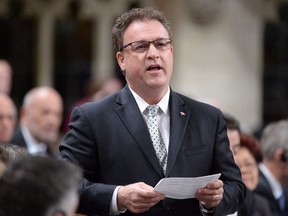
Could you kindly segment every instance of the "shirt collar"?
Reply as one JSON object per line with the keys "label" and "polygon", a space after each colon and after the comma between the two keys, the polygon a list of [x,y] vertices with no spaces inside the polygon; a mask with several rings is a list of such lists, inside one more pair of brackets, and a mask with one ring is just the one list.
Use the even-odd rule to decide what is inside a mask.
{"label": "shirt collar", "polygon": [[42,152],[46,152],[47,150],[47,146],[43,143],[38,143],[33,137],[29,131],[24,125],[20,125],[23,136],[27,146],[28,153],[32,154]]}
{"label": "shirt collar", "polygon": [[[170,89],[169,87],[166,93],[163,97],[157,104],[165,115],[168,115],[169,108],[168,110],[169,104],[170,93]],[[145,101],[134,91],[128,86],[131,92],[134,97],[139,108],[141,112],[142,113],[143,113],[149,104]]]}
{"label": "shirt collar", "polygon": [[270,186],[274,196],[277,199],[282,195],[283,191],[283,190],[280,183],[278,181],[273,175],[269,169],[262,163],[259,164],[259,169],[261,170],[263,174],[266,178]]}

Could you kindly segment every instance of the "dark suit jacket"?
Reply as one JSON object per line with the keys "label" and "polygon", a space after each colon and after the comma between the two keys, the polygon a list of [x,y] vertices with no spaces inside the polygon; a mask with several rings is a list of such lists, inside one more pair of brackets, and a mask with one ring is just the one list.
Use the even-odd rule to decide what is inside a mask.
{"label": "dark suit jacket", "polygon": [[[222,173],[220,179],[224,182],[224,197],[221,203],[215,210],[214,215],[222,216],[234,212],[240,208],[245,197],[245,187],[242,182],[239,169],[235,164],[230,150],[224,122],[221,112],[217,109],[206,104],[200,103],[172,91],[170,97],[169,105],[170,111],[170,136],[168,162],[165,176],[159,163],[153,147],[145,121],[128,87],[127,86],[119,92],[105,98],[98,102],[87,103],[74,109],[71,120],[70,129],[60,146],[60,157],[71,161],[80,165],[84,171],[84,180],[80,195],[80,201],[79,212],[91,215],[97,214],[102,215],[109,215],[110,204],[113,192],[117,185],[125,185],[137,182],[143,182],[154,187],[161,178],[168,177],[195,177],[218,173]],[[178,200],[167,198],[141,215],[159,216],[164,215],[191,215],[195,216],[200,215],[199,202],[195,199]],[[123,215],[134,215],[130,212],[126,211]]]}
{"label": "dark suit jacket", "polygon": [[278,202],[275,198],[274,196],[271,188],[268,181],[261,171],[260,169],[259,179],[255,192],[264,197],[268,200],[271,212],[273,216],[287,216],[288,214],[288,207],[287,203],[288,199],[287,192],[286,193],[284,189],[284,192],[286,200],[286,208],[284,212],[281,212]]}
{"label": "dark suit jacket", "polygon": [[255,204],[255,198],[253,192],[248,189],[246,189],[246,197],[243,206],[241,208],[238,212],[237,216],[263,216],[258,213]]}
{"label": "dark suit jacket", "polygon": [[268,200],[264,197],[258,194],[251,191],[252,190],[247,189],[246,192],[246,197],[244,203],[242,207],[238,212],[237,216],[273,216],[271,213],[269,206]]}
{"label": "dark suit jacket", "polygon": [[19,125],[18,125],[15,130],[12,138],[11,143],[12,143],[19,146],[27,148],[27,145],[22,132]]}
{"label": "dark suit jacket", "polygon": [[254,192],[253,191],[254,196],[255,206],[256,211],[259,213],[259,216],[271,216],[273,215],[270,210],[269,205],[269,204],[268,200],[264,197]]}

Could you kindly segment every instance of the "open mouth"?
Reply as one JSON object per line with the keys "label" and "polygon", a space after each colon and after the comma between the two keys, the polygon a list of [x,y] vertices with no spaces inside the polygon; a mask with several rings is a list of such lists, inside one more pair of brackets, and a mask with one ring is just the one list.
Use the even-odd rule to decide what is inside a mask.
{"label": "open mouth", "polygon": [[150,71],[163,69],[158,65],[152,65],[148,67],[147,70]]}

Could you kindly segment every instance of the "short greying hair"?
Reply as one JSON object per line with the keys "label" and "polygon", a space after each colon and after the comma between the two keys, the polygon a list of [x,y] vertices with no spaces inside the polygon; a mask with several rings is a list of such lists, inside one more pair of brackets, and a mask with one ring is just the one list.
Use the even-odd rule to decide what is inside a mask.
{"label": "short greying hair", "polygon": [[12,144],[1,144],[0,147],[0,161],[1,161],[6,164],[9,162],[25,156],[28,154],[27,151],[28,150],[24,147],[19,146]]}
{"label": "short greying hair", "polygon": [[280,121],[269,123],[264,129],[261,136],[261,142],[260,140],[262,152],[264,159],[271,160],[273,159],[274,154],[276,150],[280,148],[284,150],[284,151],[288,151],[288,120],[280,120]]}
{"label": "short greying hair", "polygon": [[0,215],[3,216],[11,215],[34,216],[46,216],[47,212],[55,208],[57,209],[62,207],[61,204],[71,190],[78,191],[82,175],[81,169],[68,162],[49,157],[27,155],[8,164],[6,169],[0,179]]}
{"label": "short greying hair", "polygon": [[124,33],[129,26],[129,25],[135,21],[152,20],[156,20],[160,22],[164,27],[167,31],[170,38],[172,38],[172,34],[171,27],[169,22],[163,14],[159,11],[153,8],[149,7],[145,8],[135,8],[123,14],[119,17],[116,20],[115,24],[112,29],[112,37],[113,45],[115,52],[115,53],[121,50],[121,49],[123,45],[123,37]]}

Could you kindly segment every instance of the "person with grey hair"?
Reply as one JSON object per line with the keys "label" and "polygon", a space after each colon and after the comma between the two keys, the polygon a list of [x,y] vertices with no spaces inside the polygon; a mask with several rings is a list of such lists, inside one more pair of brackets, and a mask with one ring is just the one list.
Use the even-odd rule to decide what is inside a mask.
{"label": "person with grey hair", "polygon": [[78,190],[82,176],[82,173],[80,168],[68,162],[55,159],[55,158],[31,155],[28,155],[8,164],[3,174],[0,178],[0,216],[73,216],[77,207],[79,200]]}
{"label": "person with grey hair", "polygon": [[[135,8],[118,17],[112,29],[112,37],[117,61],[127,81],[127,85],[119,91],[96,102],[91,102],[74,108],[71,118],[70,129],[60,146],[60,157],[80,165],[84,171],[83,187],[80,193],[79,213],[90,215],[133,215],[137,214],[145,216],[175,215],[179,216],[190,215],[197,216],[208,215],[221,216],[235,212],[241,207],[245,198],[245,186],[242,181],[240,171],[234,161],[229,146],[224,120],[221,111],[216,108],[189,98],[172,90],[169,83],[173,70],[173,58],[172,33],[169,22],[161,12],[152,8]],[[196,193],[185,199],[180,199],[168,197],[153,188],[162,178],[177,177],[199,177],[220,173],[221,177],[197,189]]]}
{"label": "person with grey hair", "polygon": [[21,146],[26,147],[29,154],[39,154],[48,153],[48,155],[54,155],[58,154],[58,141],[60,137],[60,127],[62,122],[63,114],[63,101],[61,96],[53,87],[45,86],[40,86],[32,89],[25,94],[22,106],[20,112],[20,123],[16,129],[12,139],[11,143]]}
{"label": "person with grey hair", "polygon": [[287,189],[288,183],[288,120],[280,120],[280,121],[269,123],[264,129],[261,135],[261,149],[263,156],[263,161],[259,164],[260,174],[258,185],[254,191],[267,198],[269,202],[270,208],[273,216],[288,216],[288,193]]}
{"label": "person with grey hair", "polygon": [[7,143],[9,144],[1,144],[0,147],[0,176],[5,169],[7,164],[14,160],[18,159],[27,155],[27,149],[23,147],[18,146],[13,144]]}

